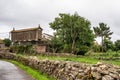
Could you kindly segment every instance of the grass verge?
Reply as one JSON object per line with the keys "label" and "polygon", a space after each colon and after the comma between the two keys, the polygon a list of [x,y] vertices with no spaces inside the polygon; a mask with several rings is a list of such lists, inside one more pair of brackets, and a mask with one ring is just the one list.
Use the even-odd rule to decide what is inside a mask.
{"label": "grass verge", "polygon": [[24,65],[23,64],[16,61],[15,61],[12,60],[8,61],[16,65],[23,70],[28,74],[32,76],[35,80],[56,80],[52,77],[48,77],[47,75],[40,72],[29,67]]}

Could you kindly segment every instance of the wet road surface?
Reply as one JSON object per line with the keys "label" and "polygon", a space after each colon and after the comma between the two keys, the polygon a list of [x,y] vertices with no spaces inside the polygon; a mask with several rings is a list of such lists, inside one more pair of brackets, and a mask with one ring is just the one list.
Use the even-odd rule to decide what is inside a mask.
{"label": "wet road surface", "polygon": [[20,69],[13,64],[5,61],[0,60],[0,80],[35,80],[30,77],[32,76],[27,75],[24,71]]}

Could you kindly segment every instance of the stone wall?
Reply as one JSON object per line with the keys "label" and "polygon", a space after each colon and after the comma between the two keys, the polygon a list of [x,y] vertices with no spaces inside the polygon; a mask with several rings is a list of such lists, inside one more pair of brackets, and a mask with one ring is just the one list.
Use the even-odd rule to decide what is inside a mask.
{"label": "stone wall", "polygon": [[47,74],[51,76],[53,76],[57,79],[55,80],[120,80],[120,67],[108,64],[106,64],[99,62],[96,64],[92,65],[80,63],[68,61],[61,61],[45,60],[39,60],[35,57],[31,56],[32,57],[25,57],[19,56],[15,54],[11,53],[0,53],[0,58],[9,59],[15,60],[20,62],[33,68],[39,70],[39,71]]}

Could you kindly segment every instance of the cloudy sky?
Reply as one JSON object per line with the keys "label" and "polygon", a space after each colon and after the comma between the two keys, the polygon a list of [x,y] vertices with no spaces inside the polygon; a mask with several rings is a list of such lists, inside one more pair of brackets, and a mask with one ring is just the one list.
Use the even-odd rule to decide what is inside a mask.
{"label": "cloudy sky", "polygon": [[97,26],[99,22],[103,22],[107,24],[109,24],[108,25],[114,33],[112,36],[112,40],[114,41],[118,39],[120,39],[120,4],[120,0],[0,0],[0,38],[9,37],[8,34],[13,28],[13,27],[16,29],[22,29],[24,28],[37,27],[39,23],[40,24],[44,31],[44,33],[48,33],[51,34],[53,33],[52,29],[49,28],[49,23],[53,21],[55,17],[57,17],[59,13],[67,13],[74,14],[74,12],[77,12],[80,16],[84,17],[89,20],[90,20],[92,25],[90,26]]}

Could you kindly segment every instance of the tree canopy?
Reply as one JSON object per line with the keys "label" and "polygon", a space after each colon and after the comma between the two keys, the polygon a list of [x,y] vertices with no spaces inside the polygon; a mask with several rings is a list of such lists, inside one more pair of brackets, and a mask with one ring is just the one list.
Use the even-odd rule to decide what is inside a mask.
{"label": "tree canopy", "polygon": [[89,23],[91,22],[86,19],[80,16],[76,13],[72,15],[68,14],[59,14],[59,17],[56,17],[54,21],[50,23],[50,27],[54,30],[56,31],[56,35],[59,39],[64,45],[65,46],[69,46],[71,53],[79,53],[81,54],[87,52],[91,45],[92,45],[94,38],[94,36],[90,26],[91,24]]}
{"label": "tree canopy", "polygon": [[11,40],[7,38],[2,41],[6,44],[4,45],[8,47],[11,45]]}
{"label": "tree canopy", "polygon": [[115,47],[116,51],[120,50],[120,40],[116,40],[118,41],[115,41]]}
{"label": "tree canopy", "polygon": [[114,51],[115,47],[113,42],[108,39],[105,39],[104,42],[104,50],[105,52],[109,50],[110,50]]}
{"label": "tree canopy", "polygon": [[112,31],[111,33],[110,27],[107,27],[107,24],[103,23],[99,23],[99,26],[97,27],[93,27],[94,31],[96,37],[101,37],[102,41],[101,39],[102,43],[102,53],[104,50],[104,40],[107,39],[111,39],[110,35],[114,34],[113,33]]}

